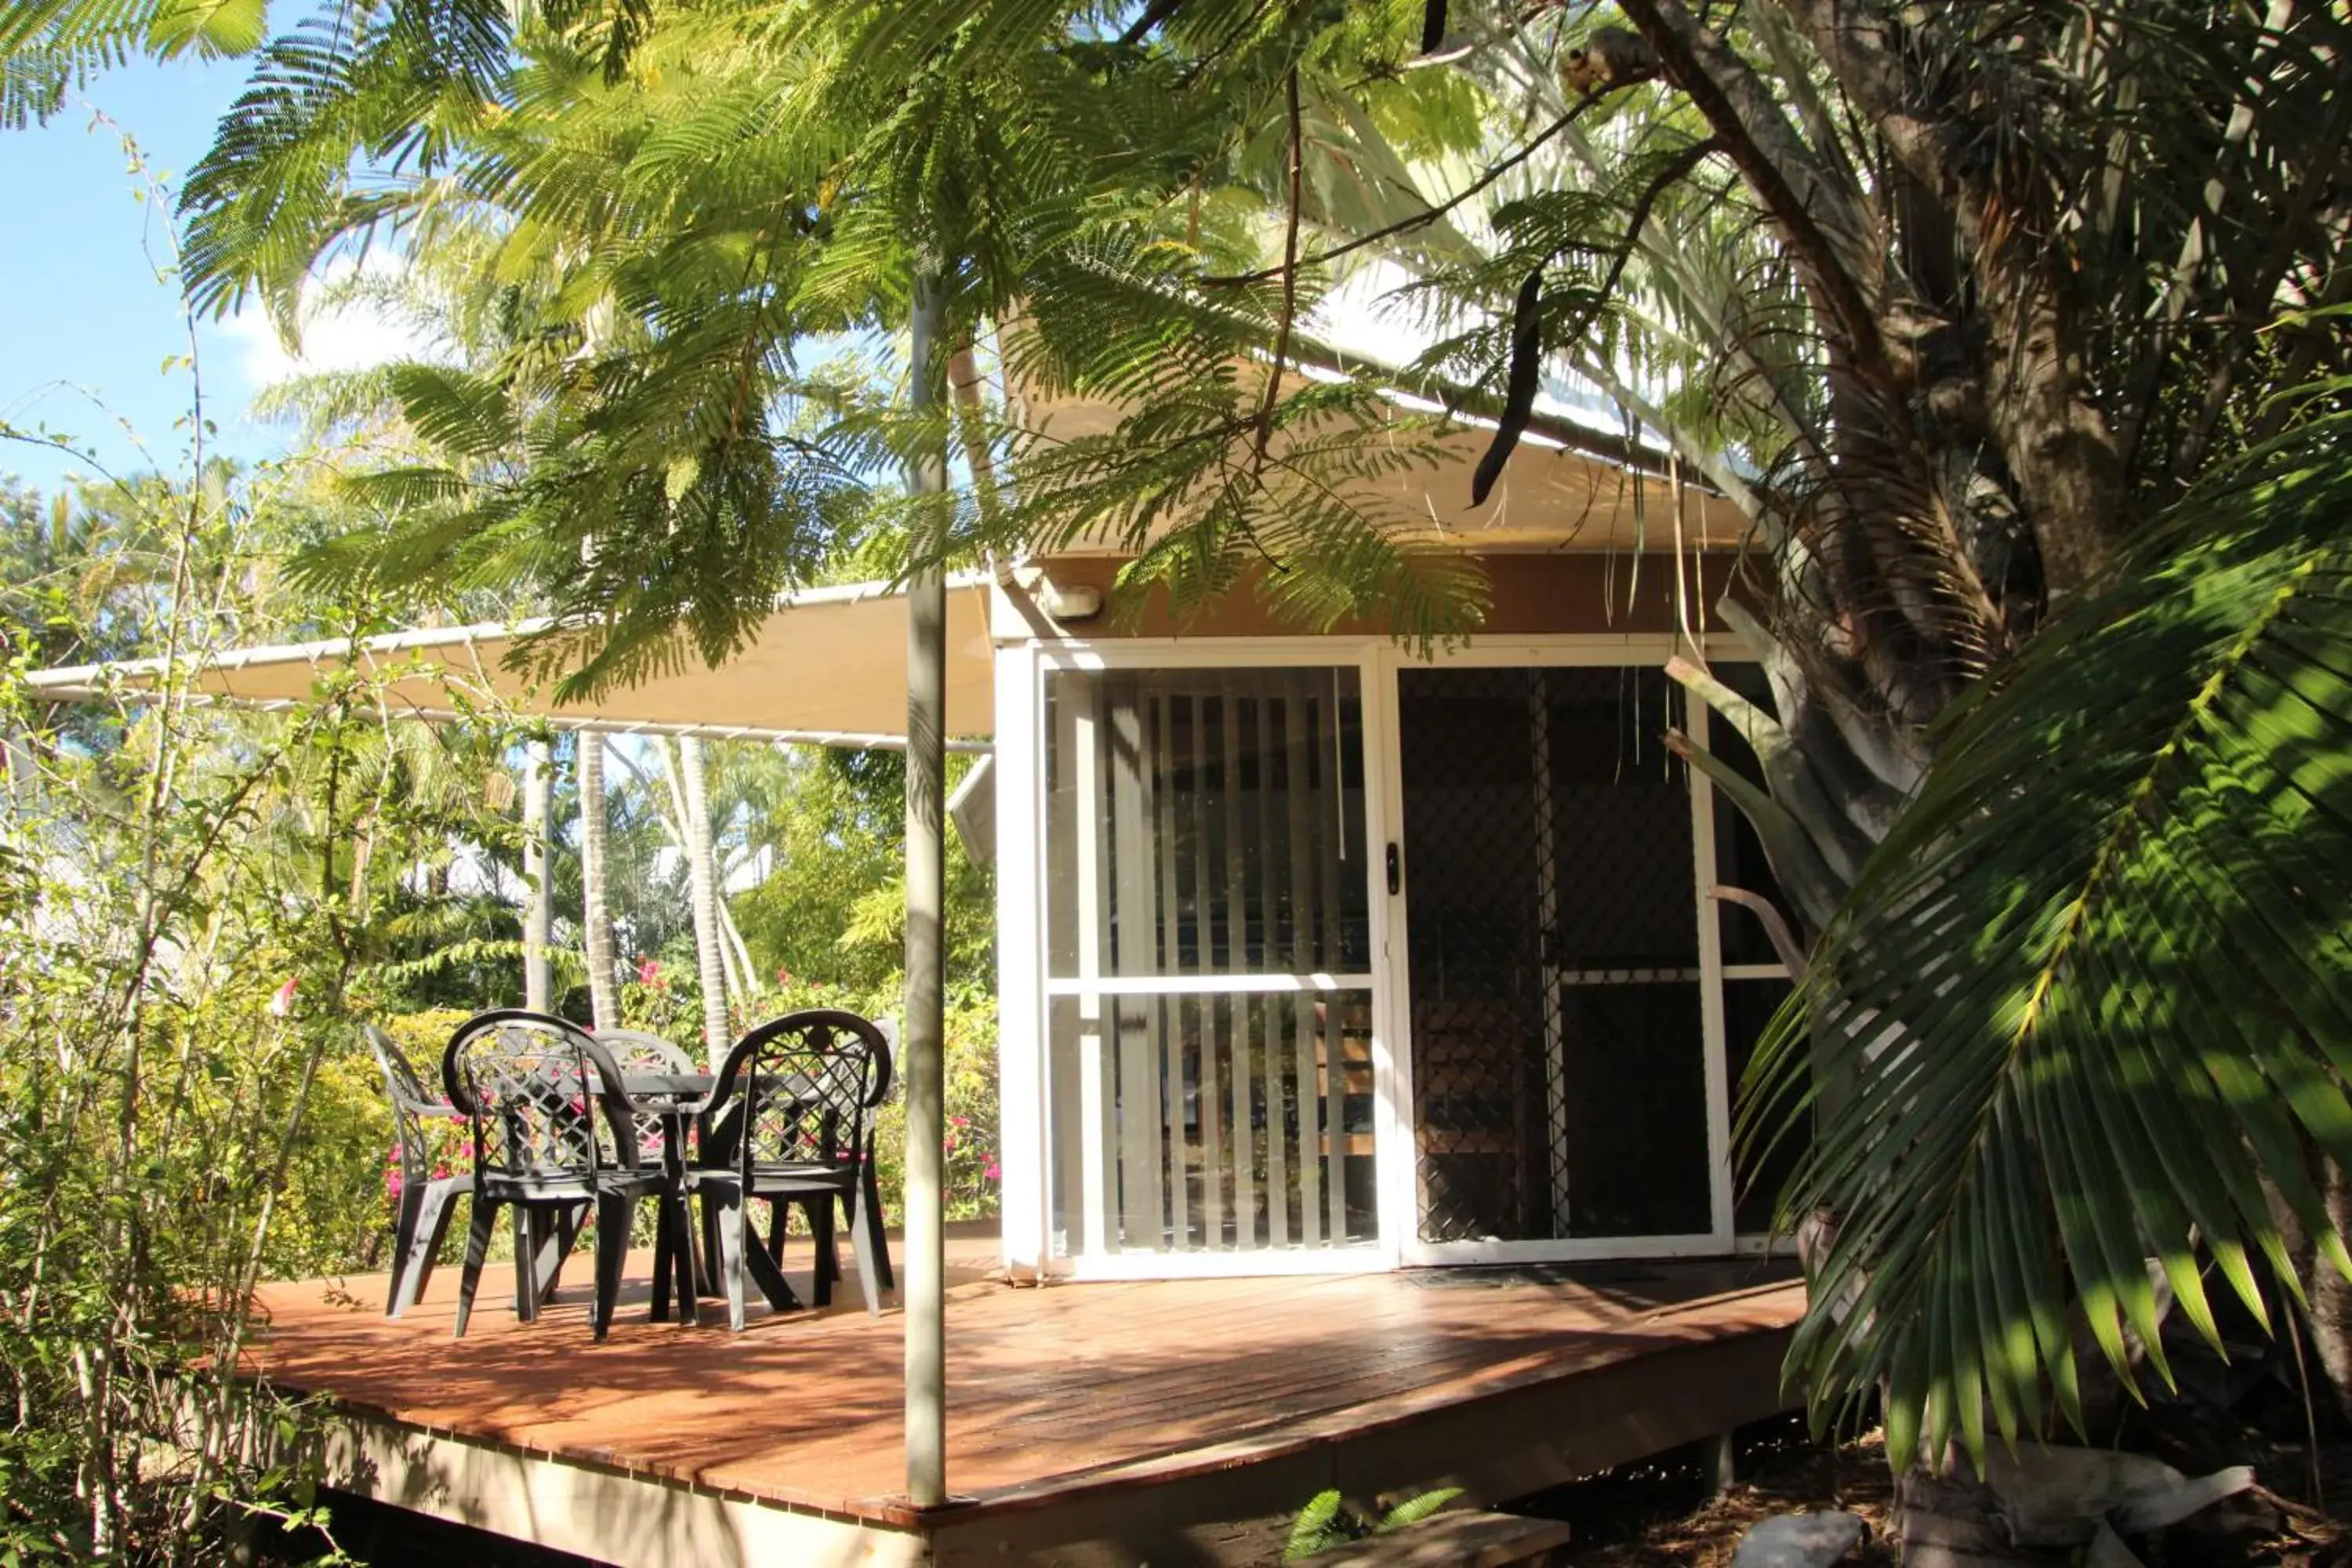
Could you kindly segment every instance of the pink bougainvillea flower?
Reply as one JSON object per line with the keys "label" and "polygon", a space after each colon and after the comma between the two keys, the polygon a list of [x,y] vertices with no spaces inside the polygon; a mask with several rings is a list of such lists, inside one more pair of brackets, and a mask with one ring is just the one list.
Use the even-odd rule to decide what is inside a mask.
{"label": "pink bougainvillea flower", "polygon": [[775,973],[778,984],[782,986],[790,986],[793,983],[793,977],[787,967],[780,967]]}
{"label": "pink bougainvillea flower", "polygon": [[950,1125],[959,1130],[967,1129],[970,1124],[969,1118],[960,1115],[950,1115],[947,1118]]}
{"label": "pink bougainvillea flower", "polygon": [[268,1006],[268,1010],[272,1016],[283,1019],[289,1016],[292,1010],[298,988],[297,979],[289,978],[274,994]]}
{"label": "pink bougainvillea flower", "polygon": [[997,1181],[1001,1174],[1000,1167],[996,1160],[991,1159],[983,1166],[982,1173],[983,1179],[991,1182]]}
{"label": "pink bougainvillea flower", "polygon": [[637,981],[641,985],[651,986],[659,983],[660,968],[658,962],[651,958],[641,956],[638,963]]}

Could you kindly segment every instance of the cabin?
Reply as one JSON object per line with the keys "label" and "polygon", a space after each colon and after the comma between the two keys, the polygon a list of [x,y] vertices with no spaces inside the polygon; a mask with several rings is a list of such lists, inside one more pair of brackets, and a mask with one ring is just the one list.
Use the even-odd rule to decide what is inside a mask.
{"label": "cabin", "polygon": [[[1790,979],[1758,919],[1713,890],[1773,889],[1754,833],[1662,740],[1673,729],[1753,770],[1743,745],[1664,670],[1678,652],[1762,700],[1761,675],[1708,612],[1731,574],[1743,527],[1732,506],[1612,455],[1530,440],[1510,459],[1496,503],[1469,510],[1466,458],[1409,480],[1494,587],[1486,622],[1454,646],[1416,647],[1374,618],[1305,634],[1242,590],[1192,616],[1120,596],[1117,552],[1080,548],[950,585],[947,731],[988,760],[952,806],[967,847],[995,858],[1001,994],[1002,1212],[996,1226],[953,1241],[948,1310],[949,1508],[912,1510],[891,1492],[896,1343],[887,1318],[757,1323],[738,1352],[702,1331],[625,1321],[593,1352],[548,1319],[447,1342],[445,1311],[386,1324],[324,1286],[273,1285],[260,1369],[341,1402],[350,1422],[339,1484],[606,1561],[935,1562],[1017,1552],[1066,1563],[1249,1561],[1218,1521],[1271,1517],[1328,1483],[1369,1492],[1452,1480],[1493,1501],[1783,1409],[1777,1362],[1803,1299],[1787,1267],[1763,1258],[1769,1210],[1734,1184],[1731,1089]],[[887,584],[798,594],[739,658],[564,707],[504,664],[520,627],[481,626],[244,652],[215,660],[200,680],[214,698],[269,708],[302,701],[320,670],[357,662],[381,672],[392,708],[425,721],[499,700],[584,731],[863,746],[904,744],[907,602]],[[60,696],[147,679],[152,668],[44,671],[32,683]],[[858,1439],[806,1414],[811,1398],[882,1424]]]}

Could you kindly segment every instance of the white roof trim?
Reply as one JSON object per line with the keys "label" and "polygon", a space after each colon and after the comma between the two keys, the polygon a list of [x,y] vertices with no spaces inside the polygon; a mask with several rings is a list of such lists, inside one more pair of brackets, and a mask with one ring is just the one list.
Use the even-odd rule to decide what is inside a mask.
{"label": "white roof trim", "polygon": [[[559,627],[554,617],[534,616],[506,623],[482,623],[281,645],[264,645],[179,660],[184,667],[228,670],[260,665],[348,659],[459,647],[476,651],[483,640],[514,640]],[[64,695],[91,695],[101,691],[110,681],[163,676],[173,662],[161,656],[31,671],[25,679],[32,689]],[[905,597],[905,585],[886,579],[814,588],[780,596],[776,609]],[[985,586],[995,581],[991,574],[974,573],[950,576],[945,586],[950,591]]]}
{"label": "white roof trim", "polygon": [[[562,627],[552,617],[530,617],[506,624],[490,623],[240,648],[210,655],[141,658],[29,672],[26,684],[43,698],[151,701],[159,699],[158,684],[175,668],[197,681],[183,696],[196,705],[224,704],[259,712],[286,712],[304,707],[308,700],[290,689],[289,675],[327,667],[354,667],[392,678],[374,698],[391,717],[447,722],[467,716],[453,692],[479,687],[487,699],[502,684],[496,663],[517,638]],[[870,722],[898,718],[903,664],[873,637],[877,627],[851,639],[862,650],[852,662],[867,697],[851,703],[793,700],[793,690],[804,668],[817,694],[837,693],[845,669],[795,663],[783,685],[777,669],[760,670],[759,643],[747,647],[730,691],[727,664],[709,671],[682,671],[647,683],[668,693],[632,702],[630,687],[595,703],[554,708],[537,697],[506,700],[554,729],[613,735],[673,736],[866,749],[902,749],[905,734]],[[884,580],[828,586],[783,596],[777,610],[905,600],[905,587]],[[959,574],[947,584],[952,595],[967,596],[994,581],[989,574]],[[962,611],[976,627],[982,668],[987,660],[985,609]],[[950,740],[950,750],[986,753],[987,741]],[[866,718],[865,725],[809,724],[806,718]],[[691,698],[694,681],[713,681],[708,702]],[[830,644],[797,658],[824,658]],[[700,719],[697,706],[718,716]]]}

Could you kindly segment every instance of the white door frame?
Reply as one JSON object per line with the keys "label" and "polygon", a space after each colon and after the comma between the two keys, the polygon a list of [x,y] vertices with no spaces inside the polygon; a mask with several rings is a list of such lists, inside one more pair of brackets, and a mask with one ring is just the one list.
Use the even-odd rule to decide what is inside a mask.
{"label": "white door frame", "polygon": [[[1713,791],[1703,773],[1691,774],[1695,917],[1699,935],[1711,1228],[1688,1236],[1437,1243],[1419,1240],[1406,909],[1407,863],[1396,894],[1387,891],[1385,859],[1390,845],[1402,846],[1403,811],[1397,675],[1406,668],[1657,667],[1690,642],[1673,634],[1539,634],[1480,639],[1423,658],[1380,637],[1148,637],[1001,643],[996,649],[1003,1228],[1005,1262],[1018,1271],[1110,1279],[1358,1272],[1405,1266],[1727,1255],[1754,1246],[1734,1233],[1724,980],[1780,974],[1779,965],[1723,965],[1719,905],[1707,895],[1715,875]],[[1118,1252],[1060,1258],[1053,1257],[1047,1089],[1046,869],[1044,708],[1046,676],[1059,670],[1335,667],[1358,669],[1362,717],[1365,837],[1370,933],[1378,1243],[1272,1252]],[[1746,662],[1749,656],[1734,637],[1713,633],[1703,643],[1709,659]],[[1686,709],[1692,739],[1705,744],[1708,710],[1695,700]]]}
{"label": "white door frame", "polygon": [[[1589,1260],[1726,1255],[1736,1250],[1729,1146],[1730,1115],[1718,905],[1707,894],[1715,878],[1713,791],[1703,774],[1693,770],[1691,797],[1695,877],[1693,914],[1698,931],[1710,1211],[1710,1229],[1691,1235],[1431,1243],[1419,1238],[1410,1006],[1393,1008],[1391,1027],[1401,1065],[1393,1112],[1402,1131],[1403,1157],[1391,1160],[1382,1147],[1382,1237],[1396,1238],[1400,1261],[1409,1266]],[[1384,643],[1380,684],[1386,820],[1395,826],[1401,847],[1403,813],[1398,675],[1411,668],[1658,668],[1690,642],[1673,634],[1566,634],[1486,638],[1424,658]],[[1406,905],[1413,870],[1408,858],[1398,892],[1386,896],[1388,994],[1402,1002],[1410,995],[1409,925]],[[1706,637],[1703,649],[1709,659],[1745,661],[1748,657],[1736,637],[1719,633]],[[1707,714],[1703,702],[1688,703],[1686,725],[1695,742],[1706,743]]]}
{"label": "white door frame", "polygon": [[[1278,637],[1243,638],[1126,638],[1011,643],[997,647],[998,879],[1003,1236],[1006,1264],[1016,1270],[1088,1279],[1351,1273],[1393,1268],[1399,1261],[1384,1200],[1377,1210],[1381,1237],[1376,1242],[1249,1251],[1108,1251],[1054,1257],[1050,1182],[1049,996],[1072,988],[1047,974],[1045,737],[1042,721],[1046,679],[1058,671],[1345,667],[1357,671],[1363,723],[1365,868],[1372,963],[1365,975],[1316,976],[1307,988],[1367,988],[1371,994],[1376,1173],[1393,1163],[1397,1131],[1391,1108],[1398,1075],[1391,1047],[1384,906],[1376,848],[1391,837],[1379,771],[1386,740],[1374,732],[1381,640],[1363,637]],[[1106,983],[1099,991],[1206,992],[1280,988],[1275,981],[1206,974],[1180,980]]]}

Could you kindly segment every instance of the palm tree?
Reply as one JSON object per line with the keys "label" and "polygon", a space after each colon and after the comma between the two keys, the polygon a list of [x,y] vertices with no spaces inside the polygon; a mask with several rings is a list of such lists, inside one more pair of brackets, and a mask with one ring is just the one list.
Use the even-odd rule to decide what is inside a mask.
{"label": "palm tree", "polygon": [[574,733],[575,770],[580,805],[581,827],[580,846],[583,939],[593,1026],[602,1030],[621,1024],[614,984],[615,964],[608,888],[609,820],[604,781],[603,736],[583,730]]}
{"label": "palm tree", "polygon": [[1842,1231],[1813,1268],[1820,1309],[1799,1330],[1791,1362],[1822,1402],[1884,1385],[1890,1455],[1932,1455],[2036,1436],[2050,1401],[2080,1430],[2084,1356],[2135,1384],[2135,1342],[2165,1383],[2164,1296],[2210,1341],[2220,1281],[2258,1322],[2305,1313],[2318,1358],[2339,1391],[2352,1364],[2343,1307],[2352,1287],[2344,1171],[2351,1168],[2352,947],[2352,549],[2341,524],[2352,497],[2352,426],[2338,383],[2305,395],[2305,406],[2336,406],[2221,468],[2136,543],[2113,585],[2074,605],[1951,710],[1939,760],[1824,939],[1800,996],[1759,1049],[1742,1137],[1759,1144],[1785,1133],[1824,1069],[1856,1084],[1801,1160],[1784,1203],[1839,1211]]}
{"label": "palm tree", "polygon": [[732,1042],[728,1006],[729,989],[724,935],[720,924],[720,893],[714,858],[706,763],[702,741],[688,735],[664,748],[677,794],[677,807],[680,847],[690,886],[706,1046],[714,1071]]}
{"label": "palm tree", "polygon": [[550,957],[552,904],[552,879],[549,865],[550,823],[553,763],[550,742],[536,739],[526,742],[523,751],[521,804],[522,848],[521,860],[524,897],[522,929],[525,1006],[543,1014],[551,1008]]}

